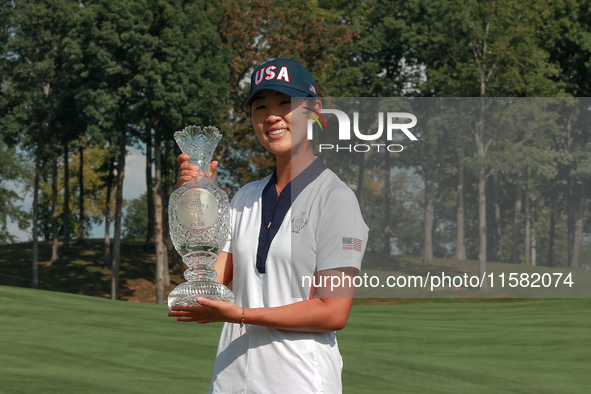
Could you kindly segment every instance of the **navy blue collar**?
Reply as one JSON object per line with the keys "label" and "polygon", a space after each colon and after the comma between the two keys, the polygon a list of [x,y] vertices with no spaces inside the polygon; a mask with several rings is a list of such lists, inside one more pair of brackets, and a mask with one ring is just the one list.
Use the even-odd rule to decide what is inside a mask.
{"label": "navy blue collar", "polygon": [[317,157],[306,169],[295,178],[284,188],[279,196],[275,187],[276,177],[276,172],[273,173],[262,193],[262,208],[256,266],[259,273],[265,273],[266,262],[270,246],[292,204],[303,190],[319,176],[326,168],[321,158]]}
{"label": "navy blue collar", "polygon": [[326,168],[321,158],[317,157],[307,168],[294,179],[289,183],[292,185],[291,190],[291,202],[293,203],[302,191],[320,175]]}

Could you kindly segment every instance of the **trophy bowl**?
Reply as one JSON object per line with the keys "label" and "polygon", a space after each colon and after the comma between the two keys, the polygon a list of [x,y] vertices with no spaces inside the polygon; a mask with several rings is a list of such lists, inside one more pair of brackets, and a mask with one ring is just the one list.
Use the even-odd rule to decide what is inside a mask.
{"label": "trophy bowl", "polygon": [[187,268],[183,274],[187,282],[182,283],[173,289],[168,298],[168,308],[180,305],[199,305],[195,298],[202,297],[215,300],[234,301],[234,294],[224,285],[214,281],[217,275],[213,267],[228,238],[230,223],[230,213],[228,195],[212,181],[209,172],[214,151],[222,136],[216,127],[210,126],[202,128],[198,126],[189,126],[180,131],[175,132],[174,137],[182,152],[190,156],[190,162],[199,166],[198,175],[172,193],[169,200],[169,216],[170,236],[173,244]]}

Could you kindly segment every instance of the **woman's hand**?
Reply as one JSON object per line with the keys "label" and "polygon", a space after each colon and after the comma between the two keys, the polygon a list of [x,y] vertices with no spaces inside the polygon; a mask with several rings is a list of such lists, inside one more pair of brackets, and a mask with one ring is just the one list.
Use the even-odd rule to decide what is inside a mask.
{"label": "woman's hand", "polygon": [[[320,271],[319,273],[321,283],[332,283],[331,278],[336,276],[342,280],[340,287],[332,288],[319,288],[318,294],[319,298],[314,298],[276,307],[269,307],[249,308],[245,310],[244,324],[255,325],[276,329],[299,332],[323,332],[340,330],[345,327],[352,307],[354,291],[353,279],[358,272],[357,268],[346,267],[337,269]],[[200,305],[194,305],[173,307],[169,315],[182,322],[196,322],[200,324],[216,322],[242,323],[242,308],[233,303],[225,301],[216,301],[199,297],[195,299]],[[344,277],[351,277],[345,281]]]}
{"label": "woman's hand", "polygon": [[[189,162],[190,157],[185,154],[180,154],[177,158],[177,162],[179,163],[180,167],[177,177],[177,188],[182,186],[185,183],[196,177],[199,172],[199,167],[196,165]],[[212,161],[210,167],[210,176],[213,177],[218,166],[219,162],[217,161]]]}
{"label": "woman's hand", "polygon": [[199,297],[195,300],[201,305],[174,306],[167,316],[172,317],[177,317],[177,320],[183,322],[195,322],[202,324],[216,322],[221,322],[240,323],[242,318],[242,309],[232,302],[212,300],[205,298]]}

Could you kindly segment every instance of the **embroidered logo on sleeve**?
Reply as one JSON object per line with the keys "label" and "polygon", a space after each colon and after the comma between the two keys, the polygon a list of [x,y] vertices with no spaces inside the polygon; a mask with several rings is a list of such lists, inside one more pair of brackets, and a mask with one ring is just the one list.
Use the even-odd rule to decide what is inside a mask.
{"label": "embroidered logo on sleeve", "polygon": [[306,212],[301,212],[299,216],[294,217],[291,222],[291,229],[293,233],[297,233],[299,234],[301,230],[305,227],[306,223],[307,223]]}
{"label": "embroidered logo on sleeve", "polygon": [[343,237],[342,240],[342,250],[354,250],[360,252],[362,251],[362,240],[358,239],[354,237]]}

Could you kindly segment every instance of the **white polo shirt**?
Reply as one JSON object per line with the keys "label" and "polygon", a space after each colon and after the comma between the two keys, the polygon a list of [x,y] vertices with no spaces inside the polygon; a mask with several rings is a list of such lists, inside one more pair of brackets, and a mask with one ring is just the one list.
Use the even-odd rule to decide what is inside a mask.
{"label": "white polo shirt", "polygon": [[[347,267],[360,268],[367,241],[368,229],[362,218],[357,200],[352,190],[332,172],[326,168],[320,159],[316,159],[308,168],[292,181],[277,201],[273,175],[246,185],[238,191],[231,203],[231,234],[224,251],[233,254],[233,289],[236,305],[253,308],[282,306],[315,297],[315,289],[309,287],[309,280],[304,288],[298,285],[302,276],[312,276],[323,270]],[[247,324],[241,336],[238,324],[225,323],[222,331],[209,393],[342,393],[341,375],[342,361],[338,348],[335,332],[303,333],[279,330]]]}

